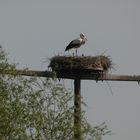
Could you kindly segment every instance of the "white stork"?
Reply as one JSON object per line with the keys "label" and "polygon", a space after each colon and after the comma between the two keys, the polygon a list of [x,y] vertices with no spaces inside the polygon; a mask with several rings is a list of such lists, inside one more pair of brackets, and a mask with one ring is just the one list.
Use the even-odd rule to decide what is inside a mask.
{"label": "white stork", "polygon": [[65,51],[75,48],[76,50],[76,56],[77,54],[77,48],[78,48],[82,45],[84,45],[87,40],[83,33],[81,33],[80,36],[81,37],[73,40],[72,40],[66,48]]}

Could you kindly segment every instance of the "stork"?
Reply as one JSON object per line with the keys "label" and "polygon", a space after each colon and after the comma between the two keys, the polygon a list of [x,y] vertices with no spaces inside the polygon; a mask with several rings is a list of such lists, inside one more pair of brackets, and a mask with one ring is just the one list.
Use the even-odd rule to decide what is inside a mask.
{"label": "stork", "polygon": [[81,47],[81,45],[84,45],[87,40],[83,33],[81,33],[80,36],[80,38],[75,39],[70,42],[66,48],[65,51],[67,51],[74,48],[76,49],[76,57],[77,55],[77,48]]}

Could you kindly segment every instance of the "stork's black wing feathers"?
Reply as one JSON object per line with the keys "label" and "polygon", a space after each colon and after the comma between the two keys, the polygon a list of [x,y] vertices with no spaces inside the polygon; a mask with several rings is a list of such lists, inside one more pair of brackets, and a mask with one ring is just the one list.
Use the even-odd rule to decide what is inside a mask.
{"label": "stork's black wing feathers", "polygon": [[73,40],[73,42],[72,40],[66,48],[65,51],[70,50],[68,49],[76,48],[80,45],[80,41],[78,40]]}

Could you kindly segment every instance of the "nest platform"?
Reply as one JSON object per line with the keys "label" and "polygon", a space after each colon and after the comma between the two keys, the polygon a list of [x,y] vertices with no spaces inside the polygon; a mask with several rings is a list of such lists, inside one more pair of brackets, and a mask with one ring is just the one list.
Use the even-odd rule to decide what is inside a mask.
{"label": "nest platform", "polygon": [[87,56],[57,56],[53,57],[50,59],[50,63],[49,67],[51,67],[52,71],[59,75],[59,74],[64,75],[74,75],[76,76],[81,75],[94,74],[99,75],[101,73],[105,73],[110,69],[112,68],[112,63],[111,59],[107,56],[100,55],[98,56],[93,56],[95,57]]}

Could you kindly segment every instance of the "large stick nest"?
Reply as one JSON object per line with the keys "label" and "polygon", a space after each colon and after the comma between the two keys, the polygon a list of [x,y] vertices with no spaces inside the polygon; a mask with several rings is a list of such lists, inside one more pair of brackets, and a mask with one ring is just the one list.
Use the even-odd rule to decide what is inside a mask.
{"label": "large stick nest", "polygon": [[68,74],[72,74],[70,73],[76,74],[92,72],[98,73],[99,72],[106,72],[110,69],[112,68],[112,62],[110,58],[111,57],[101,55],[93,57],[89,56],[56,56],[50,59],[50,63],[49,67],[51,67],[53,72],[54,70],[55,72],[63,74],[63,73]]}

